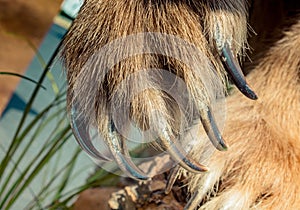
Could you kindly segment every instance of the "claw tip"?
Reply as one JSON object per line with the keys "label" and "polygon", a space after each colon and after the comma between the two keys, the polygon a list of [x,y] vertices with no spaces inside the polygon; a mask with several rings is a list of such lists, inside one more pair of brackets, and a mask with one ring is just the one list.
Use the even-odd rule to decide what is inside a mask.
{"label": "claw tip", "polygon": [[224,144],[226,145],[222,145],[222,151],[228,151],[228,145]]}
{"label": "claw tip", "polygon": [[247,83],[244,87],[244,92],[243,93],[249,98],[253,100],[257,100],[258,98],[258,97],[254,91],[252,90],[248,84]]}

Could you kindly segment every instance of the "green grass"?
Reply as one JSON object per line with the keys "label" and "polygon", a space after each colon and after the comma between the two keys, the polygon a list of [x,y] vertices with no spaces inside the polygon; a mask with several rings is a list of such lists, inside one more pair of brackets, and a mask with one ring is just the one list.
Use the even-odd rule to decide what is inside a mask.
{"label": "green grass", "polygon": [[[33,199],[27,203],[22,204],[25,209],[69,209],[75,197],[81,192],[86,189],[103,184],[110,180],[113,176],[103,170],[99,170],[87,180],[83,180],[83,185],[75,187],[70,186],[70,181],[76,178],[78,172],[74,170],[79,165],[78,161],[82,151],[79,147],[73,151],[68,151],[69,147],[66,144],[76,144],[72,137],[72,132],[67,117],[65,105],[66,92],[62,89],[59,89],[50,71],[59,51],[61,43],[53,54],[47,65],[38,51],[36,49],[36,54],[38,59],[44,66],[43,72],[39,79],[29,78],[25,76],[9,72],[0,72],[0,76],[3,75],[18,76],[32,83],[35,87],[27,103],[20,120],[16,127],[15,132],[12,139],[6,141],[9,143],[8,149],[1,148],[5,153],[0,159],[0,210],[12,209],[15,204],[20,201],[22,195],[26,190],[31,192]],[[45,88],[42,83],[47,79],[51,82],[52,90],[56,97],[34,117],[29,117],[29,113],[35,101],[40,90]],[[31,185],[37,182],[37,177],[42,177],[48,175],[38,183],[40,188],[39,192],[35,192],[31,191]],[[30,159],[27,158],[35,144],[39,145],[38,149]],[[64,166],[59,168],[55,163],[61,161],[64,159]],[[70,154],[66,160],[64,153]],[[84,166],[80,166],[82,170],[88,170]],[[48,136],[43,135],[47,129]],[[51,123],[54,127],[49,126]]]}

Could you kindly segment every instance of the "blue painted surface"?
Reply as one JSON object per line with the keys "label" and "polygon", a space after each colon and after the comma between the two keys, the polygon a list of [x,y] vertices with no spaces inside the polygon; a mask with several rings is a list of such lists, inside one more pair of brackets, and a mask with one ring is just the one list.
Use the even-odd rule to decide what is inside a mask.
{"label": "blue painted surface", "polygon": [[[3,117],[12,109],[14,109],[22,112],[25,108],[26,107],[26,103],[17,93],[13,93],[13,94],[8,104],[4,110],[2,114],[1,118],[5,118]],[[32,109],[31,108],[29,114],[36,115],[39,113],[36,110]]]}
{"label": "blue painted surface", "polygon": [[[11,109],[15,109],[21,111],[25,108],[27,102],[31,95],[36,85],[25,80],[21,80],[21,81],[4,111],[1,118],[3,118]],[[55,24],[53,24],[41,45],[38,50],[46,64],[48,62],[52,54],[63,37],[66,31],[67,30]],[[45,104],[53,99],[55,95],[51,90],[52,89],[50,81],[46,78],[43,83],[46,88],[46,90],[41,89],[38,99],[34,104],[31,110],[31,114],[35,114],[43,108]],[[36,56],[32,61],[27,70],[25,75],[37,81],[41,75],[43,71],[43,65]],[[55,78],[56,82],[62,87],[64,83],[65,78],[63,74],[62,68],[60,64],[57,62],[51,70],[51,72]]]}
{"label": "blue painted surface", "polygon": [[[37,129],[37,126],[28,134],[15,155],[11,158],[9,166],[4,174],[4,177],[8,176],[8,171],[12,168],[15,172],[12,178],[11,186],[28,164],[36,164],[39,160],[38,153],[46,142],[53,137],[53,132],[68,125],[65,108],[65,103],[63,103],[48,112],[47,117],[52,115],[60,109],[63,110],[56,116],[54,116],[53,120],[40,130],[37,136],[34,136],[34,129]],[[4,113],[0,119],[0,161],[6,153],[21,118],[24,109],[36,85],[22,79],[6,108]],[[34,180],[23,193],[21,197],[11,209],[24,209],[25,206],[33,201],[36,196],[41,192],[43,186],[60,170],[65,167],[76,150],[78,150],[78,146],[73,137],[71,137],[45,168]],[[56,95],[52,88],[50,80],[46,77],[42,84],[47,90],[40,89],[35,101],[27,118],[23,130],[33,120],[36,115],[44,109],[47,105],[53,101]],[[78,160],[76,161],[76,165],[72,174],[73,177],[68,184],[67,191],[79,186],[83,183],[94,168],[94,164],[84,153],[80,153]],[[63,27],[53,24],[50,29],[39,49],[40,54],[47,63],[66,31]],[[43,65],[36,56],[29,66],[26,72],[26,76],[37,81],[43,72]],[[63,90],[65,89],[65,77],[58,59],[50,70],[58,86]],[[14,163],[29,142],[31,146],[18,167],[14,167]],[[51,189],[56,189],[58,184],[62,177],[58,176]],[[45,199],[44,203],[48,202],[55,196],[50,194]],[[47,118],[46,116],[40,123],[46,122]],[[4,179],[0,181],[0,190],[3,183]],[[64,119],[61,123],[60,119]]]}

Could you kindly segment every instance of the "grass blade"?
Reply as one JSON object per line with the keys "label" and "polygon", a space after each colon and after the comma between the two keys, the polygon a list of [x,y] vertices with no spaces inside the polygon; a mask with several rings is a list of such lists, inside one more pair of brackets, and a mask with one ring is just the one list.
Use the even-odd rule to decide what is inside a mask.
{"label": "grass blade", "polygon": [[32,79],[28,77],[17,73],[11,72],[0,72],[0,75],[4,75],[13,76],[19,77],[26,80],[31,82],[37,85],[43,89],[46,90],[46,88],[42,85]]}
{"label": "grass blade", "polygon": [[23,126],[29,112],[30,112],[32,105],[35,100],[38,93],[40,89],[40,86],[55,60],[56,57],[59,51],[63,41],[61,41],[56,48],[45,68],[42,74],[39,79],[38,84],[40,85],[36,85],[36,86],[28,102],[24,111],[21,119],[19,123],[11,144],[5,156],[1,162],[0,167],[0,181],[1,179],[3,174],[12,156],[17,149],[20,144],[20,142],[16,140]]}

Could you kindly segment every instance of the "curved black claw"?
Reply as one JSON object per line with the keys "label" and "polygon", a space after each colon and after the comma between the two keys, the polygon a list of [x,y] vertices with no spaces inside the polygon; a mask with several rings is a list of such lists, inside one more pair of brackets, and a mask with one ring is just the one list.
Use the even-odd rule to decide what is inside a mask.
{"label": "curved black claw", "polygon": [[70,121],[71,127],[73,131],[74,136],[81,148],[94,158],[99,159],[105,161],[109,161],[110,159],[98,152],[96,148],[94,146],[91,138],[88,131],[89,128],[88,123],[84,122],[87,121],[83,118],[75,115],[75,110],[73,107],[70,114]]}
{"label": "curved black claw", "polygon": [[117,132],[115,126],[113,122],[112,121],[109,127],[109,137],[106,142],[115,160],[122,171],[127,173],[130,177],[135,178],[141,180],[148,180],[149,178],[146,174],[141,171],[133,162],[130,157],[130,155],[127,148],[125,142],[120,138],[122,138]]}
{"label": "curved black claw", "polygon": [[241,92],[247,97],[253,100],[255,100],[258,98],[254,91],[253,91],[247,83],[240,66],[237,60],[233,55],[231,50],[229,44],[226,42],[223,47],[220,51],[220,55],[221,55],[224,66],[227,71],[231,76],[233,80],[234,83]]}
{"label": "curved black claw", "polygon": [[227,150],[228,148],[218,128],[215,120],[210,108],[208,107],[207,106],[207,110],[201,111],[201,114],[200,119],[202,123],[203,127],[207,134],[210,140],[215,147],[216,148],[221,151]]}
{"label": "curved black claw", "polygon": [[160,136],[160,142],[163,149],[167,150],[170,156],[176,161],[178,161],[179,165],[185,169],[191,172],[196,173],[208,171],[208,168],[192,159],[186,154],[184,150],[176,140],[176,138],[172,138],[172,141],[170,137],[170,136],[166,130],[164,130],[162,136]]}

